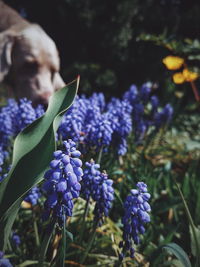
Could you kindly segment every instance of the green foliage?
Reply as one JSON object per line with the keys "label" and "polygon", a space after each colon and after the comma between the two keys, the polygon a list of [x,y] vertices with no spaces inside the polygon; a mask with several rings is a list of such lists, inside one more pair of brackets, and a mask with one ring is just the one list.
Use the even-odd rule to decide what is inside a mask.
{"label": "green foliage", "polygon": [[191,267],[191,264],[189,259],[187,255],[182,248],[178,245],[174,243],[170,243],[168,244],[164,246],[163,245],[163,249],[167,250],[172,253],[177,257],[175,258],[178,258],[184,267]]}
{"label": "green foliage", "polygon": [[[198,257],[199,255],[198,247],[199,249],[200,247],[200,229],[196,227],[194,227],[194,233],[193,231],[191,226],[190,225],[190,229],[191,243],[191,249],[193,256]],[[196,241],[195,238],[195,234],[196,236]]]}

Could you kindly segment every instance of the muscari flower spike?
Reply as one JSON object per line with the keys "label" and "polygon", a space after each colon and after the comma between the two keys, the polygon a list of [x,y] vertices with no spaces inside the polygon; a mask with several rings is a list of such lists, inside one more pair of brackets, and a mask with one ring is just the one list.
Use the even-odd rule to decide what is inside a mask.
{"label": "muscari flower spike", "polygon": [[58,130],[58,134],[65,140],[69,138],[70,137],[76,142],[81,140],[84,133],[84,128],[85,120],[87,112],[87,108],[88,104],[87,105],[88,100],[87,99],[76,96],[76,98],[73,104],[68,110],[65,114]]}
{"label": "muscari flower spike", "polygon": [[146,103],[148,102],[151,91],[151,84],[147,83],[146,83],[142,85],[140,89],[140,97],[143,102]]}
{"label": "muscari flower spike", "polygon": [[32,105],[32,102],[26,99],[27,98],[24,98],[20,99],[18,104],[14,99],[8,99],[8,101],[7,105],[0,109],[0,146],[5,152],[10,144],[10,141],[11,137],[14,137],[22,130],[36,119],[43,115],[44,111],[43,106],[39,105],[34,109]]}
{"label": "muscari flower spike", "polygon": [[95,201],[94,215],[95,215],[94,221],[95,221],[99,227],[102,223],[104,215],[106,217],[107,217],[112,204],[112,202],[114,198],[114,190],[112,186],[113,182],[111,179],[108,179],[108,175],[104,172],[102,173],[99,171],[100,165],[95,163],[92,159],[90,162],[86,162],[86,168],[84,171],[84,173],[82,181],[82,189],[81,191],[84,199],[88,201],[90,197]]}
{"label": "muscari flower spike", "polygon": [[32,103],[31,101],[26,98],[21,98],[18,105],[18,109],[16,114],[15,119],[13,122],[15,128],[17,133],[24,129],[24,128],[30,124],[40,116],[43,114],[44,110],[43,110],[41,105],[35,109],[33,108]]}
{"label": "muscari flower spike", "polygon": [[101,112],[103,112],[105,108],[106,104],[104,94],[102,93],[93,93],[91,97],[89,98],[90,102],[92,105],[93,106],[97,106],[99,107]]}
{"label": "muscari flower spike", "polygon": [[19,236],[20,235],[18,235],[15,233],[13,233],[12,236],[12,238],[11,238],[14,245],[17,247],[21,244],[21,240]]}
{"label": "muscari flower spike", "polygon": [[14,266],[10,263],[9,259],[4,258],[4,252],[0,251],[0,266],[3,267],[12,267]]}
{"label": "muscari flower spike", "polygon": [[118,99],[114,98],[113,97],[108,105],[108,112],[107,110],[109,121],[110,119],[112,130],[113,128],[112,139],[112,144],[113,144],[117,147],[117,151],[118,155],[124,155],[127,151],[127,138],[131,132],[132,130],[132,121],[131,117],[132,107],[131,105],[127,100],[121,101]]}
{"label": "muscari flower spike", "polygon": [[33,206],[35,206],[38,202],[39,198],[41,197],[41,193],[39,187],[36,186],[34,187],[29,191],[24,199],[24,201],[28,202],[29,203]]}
{"label": "muscari flower spike", "polygon": [[98,150],[102,147],[108,147],[110,144],[112,140],[112,136],[113,132],[111,125],[111,123],[108,118],[106,113],[101,114],[100,112],[99,115],[97,118],[95,118],[87,125],[86,130],[86,138],[85,142],[91,147],[95,147],[97,151]]}
{"label": "muscari flower spike", "polygon": [[124,204],[124,209],[125,213],[123,219],[122,217],[123,231],[123,239],[124,240],[119,243],[119,247],[123,249],[119,256],[120,260],[122,260],[125,255],[126,251],[130,251],[130,255],[133,259],[134,253],[133,242],[135,245],[139,244],[140,240],[139,238],[139,234],[144,234],[145,230],[144,225],[149,222],[150,222],[150,217],[148,213],[152,210],[148,202],[150,198],[150,194],[147,191],[147,186],[146,184],[142,182],[138,182],[137,185],[137,189],[133,189],[131,190],[131,194],[127,196],[127,197]]}
{"label": "muscari flower spike", "polygon": [[152,97],[151,95],[150,102],[151,100],[152,110],[153,112],[157,111],[158,105],[159,105],[159,101],[158,97],[153,95]]}
{"label": "muscari flower spike", "polygon": [[164,108],[163,107],[162,111],[155,113],[154,117],[155,125],[158,129],[159,128],[163,125],[168,124],[172,119],[173,113],[173,109],[171,105],[170,104],[166,104]]}
{"label": "muscari flower spike", "polygon": [[83,171],[82,170],[82,161],[78,158],[82,155],[76,148],[76,144],[71,139],[63,142],[64,146],[64,151],[58,150],[53,153],[54,158],[50,164],[50,169],[46,172],[44,177],[45,181],[42,188],[46,195],[45,207],[45,211],[43,215],[43,219],[48,220],[51,214],[53,220],[58,222],[59,226],[62,227],[65,215],[68,216],[72,216],[73,204],[73,199],[78,198],[81,187],[80,181],[82,180]]}
{"label": "muscari flower spike", "polygon": [[138,89],[134,84],[132,85],[131,85],[128,91],[127,90],[123,96],[123,100],[129,101],[132,105],[137,102],[138,102],[139,97],[138,93]]}

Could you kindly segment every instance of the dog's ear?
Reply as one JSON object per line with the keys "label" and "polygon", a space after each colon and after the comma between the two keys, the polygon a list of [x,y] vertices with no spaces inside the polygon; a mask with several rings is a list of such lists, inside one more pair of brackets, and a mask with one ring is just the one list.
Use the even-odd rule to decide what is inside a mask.
{"label": "dog's ear", "polygon": [[0,82],[3,81],[4,77],[8,74],[11,64],[11,56],[13,45],[14,45],[15,35],[12,31],[5,31],[1,33],[0,34]]}

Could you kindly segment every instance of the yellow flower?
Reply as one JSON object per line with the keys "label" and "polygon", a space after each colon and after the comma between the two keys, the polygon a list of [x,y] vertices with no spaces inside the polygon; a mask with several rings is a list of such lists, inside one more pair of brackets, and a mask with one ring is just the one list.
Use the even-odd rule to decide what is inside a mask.
{"label": "yellow flower", "polygon": [[188,69],[184,69],[183,71],[183,75],[185,79],[185,81],[189,82],[193,81],[197,79],[199,75],[195,72],[189,71]]}
{"label": "yellow flower", "polygon": [[167,69],[172,70],[176,70],[180,68],[183,64],[184,63],[184,59],[176,56],[168,56],[164,58],[162,62],[164,63]]}
{"label": "yellow flower", "polygon": [[174,83],[179,84],[181,84],[185,82],[185,78],[183,74],[184,73],[179,72],[177,73],[175,73],[172,78],[173,78]]}

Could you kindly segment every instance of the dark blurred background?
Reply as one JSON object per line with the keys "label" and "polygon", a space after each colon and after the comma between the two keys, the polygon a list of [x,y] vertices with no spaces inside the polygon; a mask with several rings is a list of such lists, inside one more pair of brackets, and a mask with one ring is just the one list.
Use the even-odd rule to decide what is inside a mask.
{"label": "dark blurred background", "polygon": [[200,0],[185,1],[179,0],[103,0],[99,1],[95,0],[10,0],[3,0],[8,4],[17,10],[30,21],[40,24],[44,29],[55,41],[59,50],[61,58],[61,73],[66,82],[75,78],[77,74],[81,74],[81,92],[88,93],[95,91],[102,91],[109,95],[120,96],[132,83],[141,84],[149,80],[162,85],[164,79],[166,75],[166,70],[162,62],[162,58],[169,54],[168,50],[162,46],[158,46],[154,44],[156,43],[143,41],[138,37],[142,34],[158,35],[164,33],[172,38],[180,39],[189,38],[193,39],[200,38]]}

